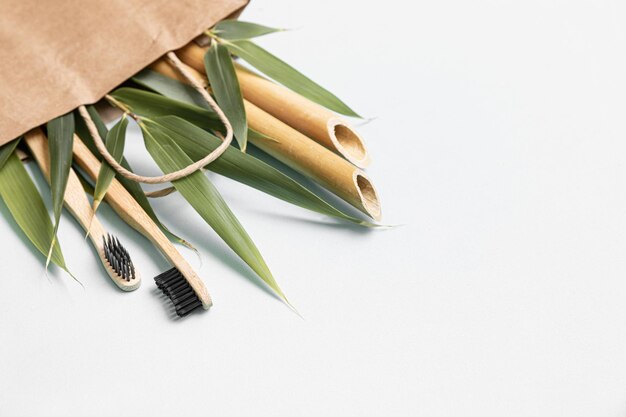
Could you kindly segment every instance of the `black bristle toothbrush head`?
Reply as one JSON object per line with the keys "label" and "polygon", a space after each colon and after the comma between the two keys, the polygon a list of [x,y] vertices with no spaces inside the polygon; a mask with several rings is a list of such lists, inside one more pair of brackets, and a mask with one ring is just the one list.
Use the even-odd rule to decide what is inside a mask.
{"label": "black bristle toothbrush head", "polygon": [[128,252],[121,244],[118,239],[110,234],[105,237],[103,236],[104,255],[108,263],[121,279],[123,279],[129,282],[132,280],[136,279],[135,268]]}
{"label": "black bristle toothbrush head", "polygon": [[154,278],[158,288],[171,300],[175,308],[176,314],[181,317],[185,316],[202,305],[201,301],[196,294],[185,278],[175,266],[169,270],[162,273]]}

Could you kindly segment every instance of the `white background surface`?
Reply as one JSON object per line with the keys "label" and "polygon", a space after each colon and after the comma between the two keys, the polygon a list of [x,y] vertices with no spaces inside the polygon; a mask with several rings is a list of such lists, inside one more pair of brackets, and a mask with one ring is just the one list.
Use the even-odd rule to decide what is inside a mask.
{"label": "white background surface", "polygon": [[[219,177],[214,180],[261,250],[286,294],[304,315],[304,321],[255,284],[255,278],[178,196],[155,204],[165,222],[200,248],[203,263],[190,251],[183,252],[205,280],[216,302],[212,311],[171,322],[150,278],[167,266],[142,237],[126,228],[106,206],[100,210],[105,224],[120,236],[144,275],[144,286],[134,293],[122,294],[107,280],[75,221],[64,215],[60,238],[71,269],[85,284],[85,290],[56,270],[46,279],[41,258],[18,237],[12,221],[0,220],[3,257],[0,266],[0,415],[5,416],[271,416],[623,416],[626,412],[626,125],[625,3],[617,1],[493,1],[385,2],[327,1],[307,2],[253,0],[243,19],[298,29],[258,41],[375,120],[361,128],[375,160],[369,172],[381,194],[385,222],[405,226],[370,233],[329,221]],[[138,169],[150,172],[151,165],[139,163],[140,136],[134,130],[127,153]]]}

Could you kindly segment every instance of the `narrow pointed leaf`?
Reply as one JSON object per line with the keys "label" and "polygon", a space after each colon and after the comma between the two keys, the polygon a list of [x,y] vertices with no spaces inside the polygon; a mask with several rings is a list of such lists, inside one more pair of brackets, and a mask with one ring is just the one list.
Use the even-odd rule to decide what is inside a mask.
{"label": "narrow pointed leaf", "polygon": [[243,98],[230,54],[227,48],[214,41],[205,55],[204,60],[206,72],[214,95],[218,104],[231,124],[240,149],[244,152],[246,148],[248,127]]}
{"label": "narrow pointed leaf", "polygon": [[[352,216],[337,209],[292,179],[275,168],[249,154],[245,154],[233,148],[229,148],[216,160],[210,164],[206,168],[212,171],[259,190],[287,202],[312,211],[368,227],[376,227],[376,225]],[[220,145],[221,140],[213,135],[184,120],[174,116],[168,116],[153,119],[160,125],[163,132],[169,136],[193,161],[198,161]]]}
{"label": "narrow pointed leaf", "polygon": [[239,56],[257,69],[271,78],[303,96],[331,110],[348,116],[361,117],[337,97],[277,57],[250,41],[246,40],[224,41],[224,43],[233,55]]}
{"label": "narrow pointed leaf", "polygon": [[[254,243],[227,205],[217,190],[205,175],[199,171],[172,183],[180,193],[238,256],[252,268],[266,284],[282,298],[287,301]],[[189,165],[192,161],[161,126],[158,122],[147,120],[142,126],[146,147],[159,167],[166,173],[181,169]]]}
{"label": "narrow pointed leaf", "polygon": [[[196,248],[192,244],[173,233],[161,222],[140,185],[139,183],[128,179],[116,173],[116,178],[126,189],[154,222],[167,234],[170,239],[191,249],[197,252]],[[94,142],[81,117],[77,118],[76,129],[77,133],[84,143],[97,158],[102,161],[102,157],[96,147]],[[102,121],[96,109],[92,106],[87,106],[86,108],[95,124],[101,137],[107,137],[108,130]],[[124,157],[123,156],[120,163],[126,170],[133,171],[131,167]]]}
{"label": "narrow pointed leaf", "polygon": [[[50,252],[50,244],[54,235],[54,230],[42,198],[31,178],[17,155],[13,152],[6,160],[0,171],[0,194],[15,221],[34,246],[45,256],[50,256],[50,260],[64,270],[68,271],[65,262],[59,243],[55,244]],[[0,152],[3,159],[5,152]]]}
{"label": "narrow pointed leaf", "polygon": [[[125,114],[120,121],[110,130],[106,137],[106,147],[109,152],[118,163],[122,160],[125,143],[125,137],[128,121],[128,120]],[[95,214],[98,206],[104,197],[111,182],[115,176],[116,172],[107,162],[103,160],[100,169],[94,192],[93,209]]]}
{"label": "narrow pointed leaf", "polygon": [[228,40],[237,40],[253,38],[277,32],[284,31],[284,29],[274,28],[244,21],[232,20],[223,20],[216,25],[213,29],[213,33],[220,38]]}
{"label": "narrow pointed leaf", "polygon": [[159,93],[164,96],[179,101],[192,104],[206,109],[212,111],[204,98],[191,86],[182,83],[172,84],[172,78],[171,78],[149,69],[145,69],[132,77],[133,81],[141,86]]}
{"label": "narrow pointed leaf", "polygon": [[50,245],[50,251],[55,244],[56,237],[63,205],[64,196],[72,162],[72,152],[74,129],[74,116],[71,112],[47,122],[48,141],[50,158],[50,185],[52,198],[54,217],[54,231]]}
{"label": "narrow pointed leaf", "polygon": [[113,97],[126,105],[136,114],[149,118],[168,115],[175,115],[190,121],[195,124],[205,129],[223,131],[224,128],[216,113],[210,110],[177,101],[161,95],[133,88],[123,87],[111,93]]}
{"label": "narrow pointed leaf", "polygon": [[266,140],[279,143],[279,141],[278,140],[258,131],[255,130],[249,127],[248,132],[248,137],[253,139],[254,140]]}
{"label": "narrow pointed leaf", "polygon": [[17,146],[21,140],[21,137],[8,143],[0,147],[0,169],[1,169],[9,158],[14,152]]}

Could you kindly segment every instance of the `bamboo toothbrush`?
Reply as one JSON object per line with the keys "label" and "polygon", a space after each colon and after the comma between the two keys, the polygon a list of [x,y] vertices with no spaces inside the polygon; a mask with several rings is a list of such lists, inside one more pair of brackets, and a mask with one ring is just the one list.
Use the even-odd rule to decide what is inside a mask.
{"label": "bamboo toothbrush", "polygon": [[[115,284],[124,291],[131,291],[140,287],[141,279],[135,269],[127,250],[121,245],[118,239],[107,232],[94,214],[76,173],[70,168],[69,176],[64,199],[65,204],[68,209],[84,229],[88,232],[90,240],[96,249],[103,265],[108,274]],[[41,129],[37,129],[25,134],[25,140],[46,179],[50,182],[50,162],[47,138]]]}
{"label": "bamboo toothbrush", "polygon": [[[173,266],[172,268],[155,277],[156,284],[172,302],[178,316],[182,317],[201,306],[205,309],[209,309],[212,304],[211,298],[204,284],[192,268],[169,240],[118,180],[114,178],[104,198],[123,220],[150,240]],[[81,168],[93,179],[97,178],[101,164],[76,134],[73,147],[74,158]]]}

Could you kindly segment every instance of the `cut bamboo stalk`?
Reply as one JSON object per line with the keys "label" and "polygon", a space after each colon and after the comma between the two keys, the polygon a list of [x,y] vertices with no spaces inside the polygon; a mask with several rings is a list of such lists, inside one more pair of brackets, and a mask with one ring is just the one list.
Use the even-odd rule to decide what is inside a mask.
{"label": "cut bamboo stalk", "polygon": [[371,181],[363,171],[352,164],[261,109],[248,101],[244,101],[249,126],[253,129],[276,140],[251,140],[257,147],[299,172],[319,183],[327,189],[376,220],[380,220],[381,216],[380,203],[375,189]]}
{"label": "cut bamboo stalk", "polygon": [[[250,71],[236,63],[235,67],[241,90],[245,99],[332,151],[339,154],[357,166],[363,168],[369,165],[370,161],[369,154],[361,137],[345,120],[329,110],[290,90]],[[192,42],[177,52],[181,59],[190,66],[201,73],[205,72],[203,59],[206,49]]]}
{"label": "cut bamboo stalk", "polygon": [[[268,140],[249,137],[250,141],[259,148],[298,172],[310,178],[375,220],[381,220],[381,211],[379,198],[371,181],[363,171],[336,154],[244,99],[244,104],[249,125],[253,129],[273,139]],[[160,60],[151,65],[152,70],[186,83],[184,79],[166,62]],[[203,75],[189,67],[191,73],[206,85],[208,80]]]}

